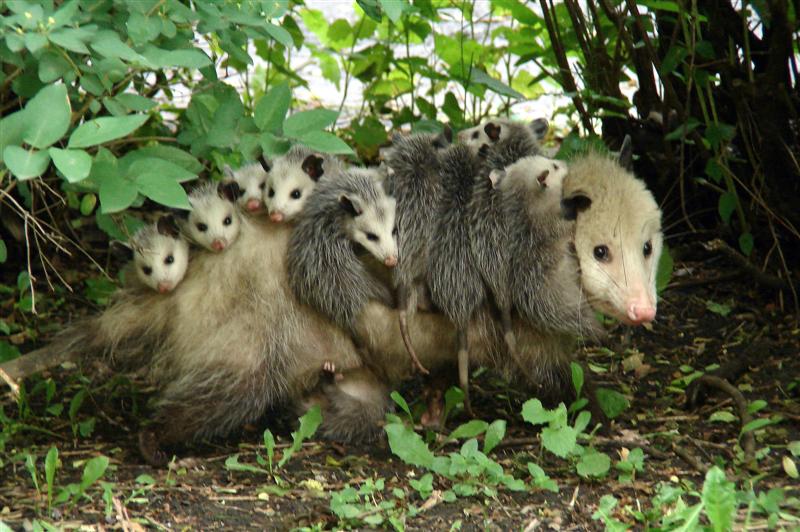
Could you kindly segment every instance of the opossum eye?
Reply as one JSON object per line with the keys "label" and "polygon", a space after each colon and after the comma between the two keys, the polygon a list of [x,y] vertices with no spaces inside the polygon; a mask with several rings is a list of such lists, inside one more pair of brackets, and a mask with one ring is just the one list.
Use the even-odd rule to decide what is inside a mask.
{"label": "opossum eye", "polygon": [[367,238],[367,239],[374,242],[379,240],[379,238],[376,234],[369,232],[365,234]]}
{"label": "opossum eye", "polygon": [[268,197],[272,198],[273,196],[274,198],[274,189],[270,188],[268,192]]}
{"label": "opossum eye", "polygon": [[146,266],[142,268],[142,272],[146,275],[149,276],[152,272],[152,268],[148,266]]}
{"label": "opossum eye", "polygon": [[472,139],[478,139],[479,137],[479,132],[475,131],[472,135]]}
{"label": "opossum eye", "polygon": [[260,190],[264,190],[266,186],[266,183],[260,183],[259,186]]}
{"label": "opossum eye", "polygon": [[290,193],[290,197],[295,200],[300,198],[302,195],[301,191],[299,189],[295,189]]}
{"label": "opossum eye", "polygon": [[648,240],[644,245],[643,249],[643,253],[646,258],[649,257],[652,253],[652,246],[651,241]]}
{"label": "opossum eye", "polygon": [[197,223],[196,225],[197,229],[201,232],[203,232],[207,231],[208,227],[205,223]]}
{"label": "opossum eye", "polygon": [[232,221],[232,220],[231,216],[227,216],[223,221],[223,225],[227,226],[231,225]]}
{"label": "opossum eye", "polygon": [[168,265],[174,263],[174,259],[173,255],[169,255],[164,259],[164,263]]}
{"label": "opossum eye", "polygon": [[610,256],[608,247],[605,245],[599,245],[594,248],[593,252],[596,259],[602,261],[606,262],[610,261]]}
{"label": "opossum eye", "polygon": [[398,231],[397,227],[394,227],[392,230],[392,234],[393,236],[397,236],[398,235]]}

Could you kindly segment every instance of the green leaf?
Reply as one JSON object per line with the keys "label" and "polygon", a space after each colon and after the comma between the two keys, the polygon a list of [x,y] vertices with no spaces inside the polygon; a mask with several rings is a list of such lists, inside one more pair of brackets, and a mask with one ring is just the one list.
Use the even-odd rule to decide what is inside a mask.
{"label": "green leaf", "polygon": [[534,485],[542,489],[545,489],[558,494],[559,489],[557,483],[549,477],[543,469],[538,465],[530,461],[527,465],[529,473],[530,473],[533,479]]}
{"label": "green leaf", "polygon": [[505,420],[499,419],[491,423],[486,430],[484,440],[484,446],[483,450],[484,454],[490,453],[504,438],[506,431],[506,426],[507,424]]}
{"label": "green leaf", "polygon": [[387,16],[393,23],[397,23],[401,16],[407,3],[405,0],[379,0],[381,8]]}
{"label": "green leaf", "polygon": [[0,263],[5,263],[6,261],[8,256],[7,249],[6,245],[3,239],[0,238]]}
{"label": "green leaf", "polygon": [[338,116],[338,112],[325,109],[313,109],[315,110],[302,111],[289,116],[284,122],[283,127],[283,131],[286,136],[294,138],[298,138],[312,131],[320,131],[335,123]]}
{"label": "green leaf", "polygon": [[[195,157],[183,150],[171,146],[161,145],[153,145],[140,148],[125,155],[125,159],[129,159],[132,161],[131,168],[133,168],[135,162],[143,158],[153,158],[168,162],[181,167],[193,176],[195,176],[204,170],[204,166]],[[176,177],[176,180],[181,181],[188,179],[180,178]]]}
{"label": "green leaf", "polygon": [[132,161],[126,173],[128,177],[137,179],[139,175],[146,174],[156,174],[167,180],[178,182],[184,182],[197,178],[196,172],[190,171],[183,167],[158,157],[148,157],[141,149],[123,158],[124,164]]}
{"label": "green leaf", "polygon": [[47,86],[40,90],[27,104],[25,108],[25,116],[26,126],[23,138],[25,142],[36,148],[47,148],[62,137],[67,131],[70,124],[71,110],[66,87],[63,83]]}
{"label": "green leaf", "polygon": [[740,249],[745,256],[749,256],[752,252],[754,245],[754,238],[752,234],[748,232],[745,232],[740,235],[738,242]]}
{"label": "green leaf", "polygon": [[729,411],[725,410],[720,411],[713,412],[709,417],[709,421],[716,422],[733,423],[737,421],[737,417]]}
{"label": "green leaf", "polygon": [[263,434],[264,445],[267,452],[267,456],[269,465],[270,473],[273,468],[273,463],[275,447],[276,443],[273,435],[269,429],[266,429]]}
{"label": "green leaf", "polygon": [[80,490],[82,494],[86,489],[102,477],[108,467],[109,461],[108,457],[100,456],[91,459],[86,463],[80,485]]}
{"label": "green leaf", "polygon": [[603,388],[598,388],[596,391],[596,397],[600,407],[603,411],[610,419],[614,419],[627,409],[629,407],[629,403],[625,396],[614,390]]}
{"label": "green leaf", "polygon": [[145,48],[143,52],[144,57],[153,65],[160,68],[181,67],[198,69],[203,68],[212,64],[211,59],[199,49],[194,48],[171,50],[161,49],[151,45]]}
{"label": "green leaf", "polygon": [[72,28],[63,28],[49,34],[48,38],[53,43],[75,53],[88,54],[90,53],[83,40],[88,37],[88,33]]}
{"label": "green leaf", "polygon": [[576,466],[576,470],[580,476],[585,478],[594,477],[604,477],[610,469],[611,461],[607,454],[598,452],[590,447],[583,455]]}
{"label": "green leaf", "polygon": [[283,28],[279,26],[268,22],[265,24],[265,28],[268,34],[275,40],[287,48],[291,48],[293,44],[292,38],[289,32]]}
{"label": "green leaf", "polygon": [[137,184],[133,181],[117,175],[111,175],[106,177],[101,183],[99,189],[99,195],[101,206],[101,213],[108,214],[125,210],[135,201],[138,195],[138,191]]}
{"label": "green leaf", "polygon": [[391,391],[390,397],[411,419],[412,417],[411,411],[407,403],[403,397],[396,391]]}
{"label": "green leaf", "polygon": [[392,452],[407,464],[422,467],[430,468],[434,461],[434,456],[419,434],[416,433],[411,429],[402,423],[391,423],[384,426]]}
{"label": "green leaf", "polygon": [[239,454],[237,453],[228,457],[224,464],[227,470],[229,471],[246,472],[260,474],[269,474],[269,471],[259,467],[248,464],[240,463],[238,460]]}
{"label": "green leaf", "polygon": [[726,192],[720,195],[718,207],[718,211],[722,220],[725,224],[729,223],[732,214],[736,209],[738,199],[736,194],[732,192]]}
{"label": "green leaf", "polygon": [[0,340],[0,363],[12,360],[18,358],[20,355],[19,349],[15,346],[4,340]]}
{"label": "green leaf", "polygon": [[334,134],[322,131],[311,131],[297,138],[301,143],[314,150],[326,153],[337,154],[354,154],[353,150],[343,141]]}
{"label": "green leaf", "polygon": [[575,362],[571,362],[570,365],[572,379],[572,383],[576,393],[576,397],[580,398],[582,389],[584,384],[584,376],[583,369],[579,364]]}
{"label": "green leaf", "polygon": [[0,162],[4,162],[4,155],[3,153],[7,145],[21,145],[23,141],[23,136],[27,126],[25,112],[21,110],[4,117],[0,122]]}
{"label": "green leaf", "polygon": [[71,148],[89,147],[123,137],[133,132],[146,122],[150,115],[142,114],[135,114],[122,117],[101,117],[84,123],[74,130],[70,137],[68,145]]}
{"label": "green leaf", "polygon": [[89,176],[92,164],[92,159],[90,155],[82,150],[58,149],[60,148],[50,147],[48,152],[55,165],[70,183],[78,182]]}
{"label": "green leaf", "polygon": [[19,146],[9,145],[4,149],[3,156],[4,162],[9,169],[18,179],[23,180],[30,179],[39,176],[45,172],[50,162],[50,157],[46,151],[27,150]]}
{"label": "green leaf", "polygon": [[259,100],[255,107],[254,113],[254,117],[256,125],[260,130],[272,133],[279,133],[291,103],[291,92],[289,88],[288,83],[284,82],[274,87]]}
{"label": "green leaf", "polygon": [[736,494],[734,482],[727,480],[724,472],[719,467],[715,466],[710,469],[706,475],[701,498],[705,507],[705,511],[714,531],[718,532],[731,530],[736,512]]}
{"label": "green leaf", "polygon": [[554,417],[553,411],[548,410],[543,407],[541,401],[537,399],[530,399],[523,404],[522,411],[523,419],[527,422],[535,425],[549,423]]}
{"label": "green leaf", "polygon": [[277,137],[271,133],[265,132],[260,137],[260,144],[264,155],[270,157],[276,157],[285,154],[290,149],[291,145],[290,141]]}
{"label": "green leaf", "polygon": [[517,99],[524,99],[524,95],[513,89],[504,83],[491,77],[485,71],[475,68],[473,68],[471,72],[471,82],[486,86],[486,87],[495,92],[502,95]]}
{"label": "green leaf", "polygon": [[570,454],[575,448],[577,437],[577,433],[574,428],[567,426],[557,428],[546,427],[541,431],[542,443],[545,448],[557,456],[564,458]]}
{"label": "green leaf", "polygon": [[481,420],[472,420],[457,427],[448,437],[449,440],[456,440],[469,438],[473,438],[485,432],[489,424]]}
{"label": "green leaf", "polygon": [[166,177],[159,173],[154,172],[142,173],[136,177],[136,186],[139,192],[150,199],[165,206],[187,210],[191,210],[191,206],[188,200],[187,194],[177,181]]}
{"label": "green leaf", "polygon": [[718,149],[723,142],[732,140],[736,132],[735,126],[722,123],[717,123],[707,126],[704,136],[714,150]]}
{"label": "green leaf", "polygon": [[97,202],[97,196],[94,194],[85,194],[81,200],[80,205],[80,211],[83,216],[89,216],[94,210],[96,206]]}
{"label": "green leaf", "polygon": [[706,303],[706,308],[710,311],[724,317],[728,316],[732,310],[732,309],[729,305],[718,303],[708,300]]}
{"label": "green leaf", "polygon": [[55,446],[51,446],[46,456],[45,463],[45,470],[46,482],[48,489],[48,501],[50,501],[52,497],[55,475],[58,464],[58,451]]}
{"label": "green leaf", "polygon": [[657,292],[660,294],[668,285],[671,279],[674,267],[674,263],[668,246],[664,244],[657,268],[656,280]]}
{"label": "green leaf", "polygon": [[319,405],[315,405],[310,409],[299,419],[300,423],[298,430],[292,433],[293,442],[291,447],[286,450],[278,463],[278,467],[282,467],[301,446],[303,441],[312,436],[316,431],[322,421],[322,415]]}
{"label": "green leaf", "polygon": [[131,93],[124,93],[116,96],[114,100],[120,104],[133,111],[144,112],[156,106],[156,102],[150,99],[140,95]]}
{"label": "green leaf", "polygon": [[127,61],[143,63],[146,62],[143,57],[121,41],[117,33],[111,30],[99,31],[93,38],[90,45],[95,51],[105,57],[123,59]]}

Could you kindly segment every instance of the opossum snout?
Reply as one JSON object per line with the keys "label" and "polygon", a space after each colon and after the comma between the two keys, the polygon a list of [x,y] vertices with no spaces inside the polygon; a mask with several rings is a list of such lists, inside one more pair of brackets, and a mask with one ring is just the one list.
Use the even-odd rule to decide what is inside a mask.
{"label": "opossum snout", "polygon": [[271,212],[269,217],[271,221],[278,223],[282,222],[284,220],[284,216],[283,213],[279,212]]}
{"label": "opossum snout", "polygon": [[631,325],[638,325],[651,322],[653,321],[656,315],[656,309],[649,301],[638,299],[630,302],[627,307],[627,316],[629,319]]}
{"label": "opossum snout", "polygon": [[220,239],[216,239],[211,243],[211,248],[215,251],[219,252],[226,248],[226,242]]}
{"label": "opossum snout", "polygon": [[168,282],[159,282],[157,286],[158,292],[162,294],[169,293],[172,289],[172,284]]}
{"label": "opossum snout", "polygon": [[394,255],[390,255],[392,256],[387,257],[384,261],[385,266],[392,268],[396,266],[398,262],[397,257]]}
{"label": "opossum snout", "polygon": [[257,199],[251,198],[253,199],[249,199],[246,203],[246,209],[250,212],[254,212],[260,209],[261,205],[261,201]]}

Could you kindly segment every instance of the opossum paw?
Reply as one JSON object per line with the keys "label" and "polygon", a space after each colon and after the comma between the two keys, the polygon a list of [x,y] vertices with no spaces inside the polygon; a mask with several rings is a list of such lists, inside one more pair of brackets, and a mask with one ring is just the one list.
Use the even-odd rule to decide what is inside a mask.
{"label": "opossum paw", "polygon": [[341,372],[337,372],[336,367],[334,362],[330,361],[324,361],[322,368],[322,378],[331,382],[335,381],[339,381],[343,379],[343,375]]}
{"label": "opossum paw", "polygon": [[139,432],[139,449],[143,459],[152,466],[157,467],[163,467],[167,465],[169,460],[168,455],[160,447],[158,437],[153,430],[145,429]]}

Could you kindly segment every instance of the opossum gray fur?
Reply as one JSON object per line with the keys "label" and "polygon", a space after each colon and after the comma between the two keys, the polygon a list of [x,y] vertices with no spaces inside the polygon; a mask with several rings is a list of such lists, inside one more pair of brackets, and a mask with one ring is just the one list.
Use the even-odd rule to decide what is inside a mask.
{"label": "opossum gray fur", "polygon": [[287,153],[275,159],[270,165],[263,197],[266,208],[272,221],[278,223],[292,221],[302,210],[307,199],[320,179],[329,177],[338,173],[345,168],[343,164],[336,156],[316,152],[302,145],[293,145]]}
{"label": "opossum gray fur", "polygon": [[395,200],[386,194],[372,173],[359,169],[343,171],[334,179],[322,180],[309,197],[302,212],[297,219],[289,245],[287,261],[289,284],[296,297],[324,315],[352,334],[355,320],[367,301],[374,299],[393,306],[393,296],[389,288],[371,275],[354,248],[360,246],[388,268],[396,266],[398,259],[395,223]]}
{"label": "opossum gray fur", "polygon": [[478,153],[482,146],[491,144],[508,139],[510,136],[517,135],[529,136],[536,140],[537,144],[546,136],[549,126],[547,120],[542,118],[536,119],[529,123],[523,123],[504,118],[494,118],[471,128],[460,131],[457,136],[458,143],[468,146],[474,153]]}
{"label": "opossum gray fur", "polygon": [[447,139],[441,135],[427,134],[413,134],[406,137],[396,135],[386,161],[389,169],[389,175],[386,180],[387,192],[395,198],[397,203],[396,217],[398,232],[399,263],[395,269],[394,279],[397,289],[397,298],[401,331],[407,349],[419,370],[427,372],[419,363],[410,336],[407,319],[416,306],[415,296],[419,286],[424,284],[428,265],[428,249],[436,219],[437,207],[442,195],[439,151],[446,146]]}
{"label": "opossum gray fur", "polygon": [[142,227],[131,238],[129,244],[133,252],[133,259],[127,274],[133,274],[144,286],[161,293],[166,293],[172,290],[182,281],[188,265],[189,257],[189,245],[181,236],[173,216],[162,216],[155,223]]}

